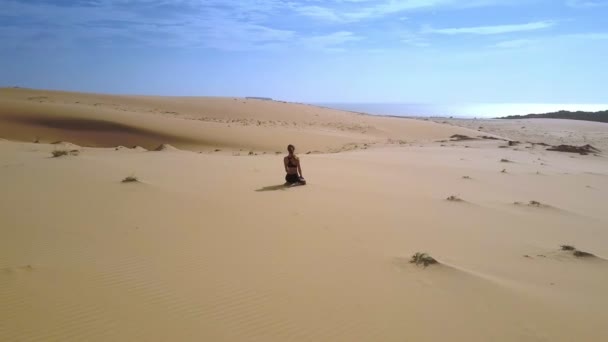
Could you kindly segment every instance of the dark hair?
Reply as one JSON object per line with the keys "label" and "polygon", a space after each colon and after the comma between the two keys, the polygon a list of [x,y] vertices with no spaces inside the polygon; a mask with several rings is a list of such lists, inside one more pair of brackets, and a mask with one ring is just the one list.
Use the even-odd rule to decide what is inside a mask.
{"label": "dark hair", "polygon": [[295,146],[291,144],[289,144],[287,148],[289,152],[295,151]]}

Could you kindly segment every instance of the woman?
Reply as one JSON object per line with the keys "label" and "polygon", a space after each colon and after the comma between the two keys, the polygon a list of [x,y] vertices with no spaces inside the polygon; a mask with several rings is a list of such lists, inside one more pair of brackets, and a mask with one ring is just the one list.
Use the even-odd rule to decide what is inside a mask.
{"label": "woman", "polygon": [[284,165],[286,173],[286,185],[303,185],[307,183],[303,177],[301,166],[299,158],[295,154],[295,147],[290,144],[287,149],[289,154],[284,159]]}

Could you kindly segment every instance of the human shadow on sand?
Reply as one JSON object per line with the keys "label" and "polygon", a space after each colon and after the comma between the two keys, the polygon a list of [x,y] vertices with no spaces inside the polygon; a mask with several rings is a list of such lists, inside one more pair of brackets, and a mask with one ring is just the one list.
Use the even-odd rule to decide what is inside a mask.
{"label": "human shadow on sand", "polygon": [[283,185],[285,184],[279,184],[281,185],[276,185],[263,187],[254,191],[258,192],[275,191],[281,190],[285,190],[289,188],[290,187]]}

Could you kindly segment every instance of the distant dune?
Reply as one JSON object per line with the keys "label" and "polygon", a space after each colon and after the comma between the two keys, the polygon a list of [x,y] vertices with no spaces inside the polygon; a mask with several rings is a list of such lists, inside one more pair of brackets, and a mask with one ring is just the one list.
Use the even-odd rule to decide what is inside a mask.
{"label": "distant dune", "polygon": [[444,138],[457,133],[467,134],[467,129],[439,125],[434,123],[396,118],[384,118],[358,114],[307,105],[241,98],[116,96],[25,89],[3,88],[0,92],[0,137],[22,141],[52,142],[59,140],[66,140],[84,146],[111,147],[120,145],[127,146],[137,145],[151,149],[163,143],[169,143],[182,149],[199,150],[210,150],[218,148],[237,150],[244,149],[270,152],[283,149],[287,144],[292,143],[308,151],[331,152],[362,147],[366,144],[382,144],[414,140],[427,141]]}

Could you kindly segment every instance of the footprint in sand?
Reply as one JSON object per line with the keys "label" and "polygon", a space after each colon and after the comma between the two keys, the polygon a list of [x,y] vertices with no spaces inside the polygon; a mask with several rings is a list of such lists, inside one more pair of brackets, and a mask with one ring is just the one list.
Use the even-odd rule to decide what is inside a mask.
{"label": "footprint in sand", "polygon": [[15,267],[9,267],[3,268],[1,269],[2,273],[8,274],[12,274],[16,272],[30,272],[34,271],[34,267],[30,264],[27,265]]}

